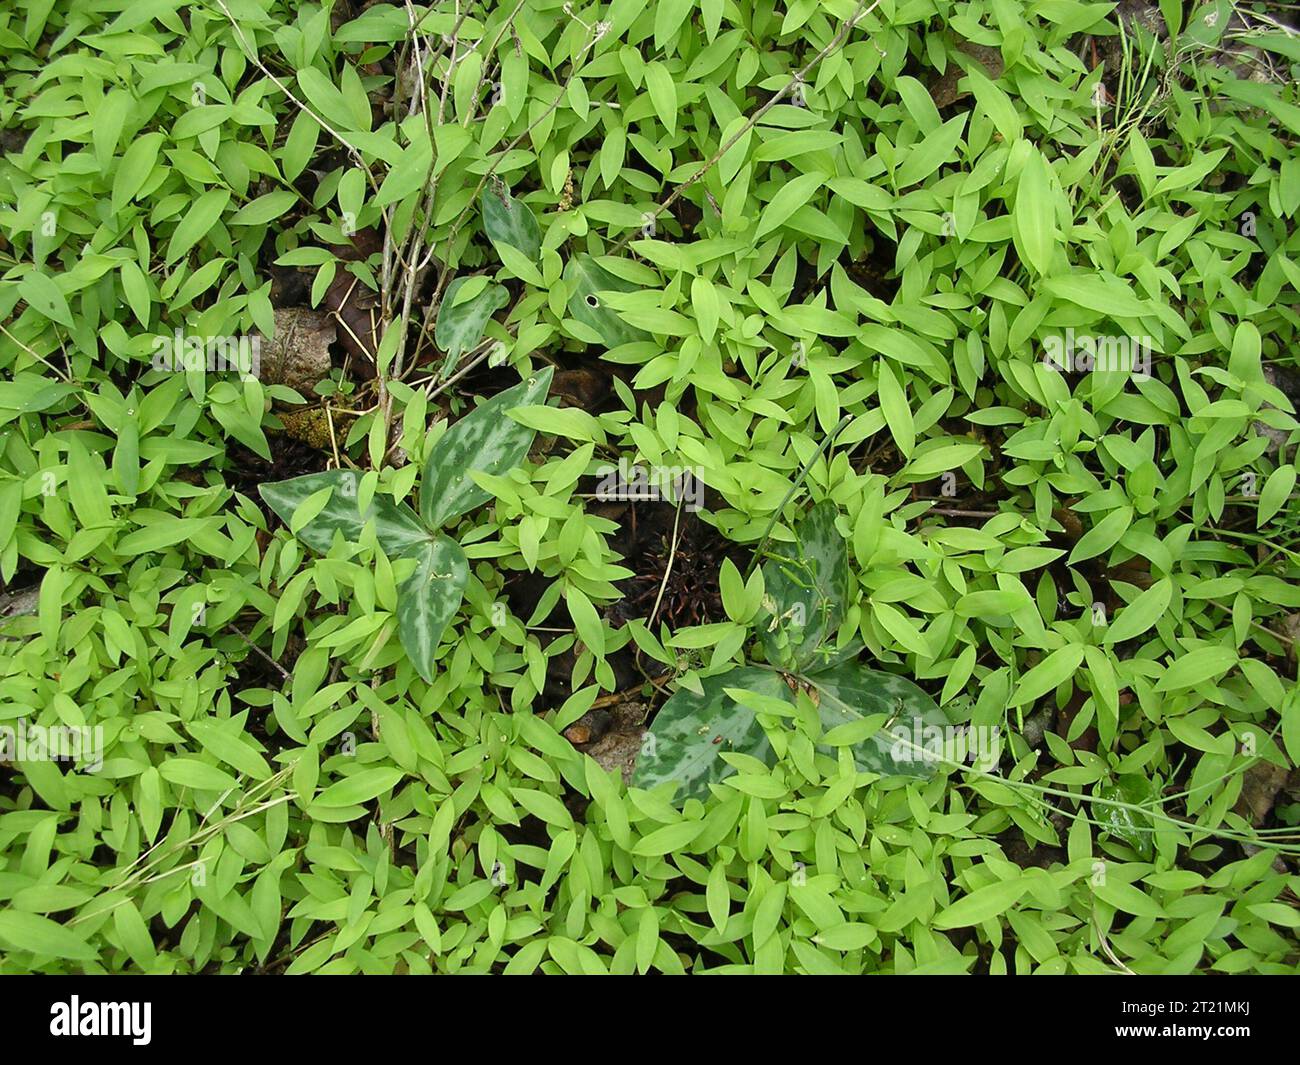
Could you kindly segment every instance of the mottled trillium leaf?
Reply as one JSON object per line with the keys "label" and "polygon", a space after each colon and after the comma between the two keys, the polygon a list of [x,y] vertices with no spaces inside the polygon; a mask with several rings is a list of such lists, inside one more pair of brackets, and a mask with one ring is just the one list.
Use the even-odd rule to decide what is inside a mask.
{"label": "mottled trillium leaf", "polygon": [[576,321],[585,326],[609,348],[647,338],[647,334],[624,321],[618,313],[604,304],[601,293],[635,291],[637,286],[611,273],[598,264],[590,255],[580,254],[569,260],[563,275],[571,290],[568,306],[569,312]]}
{"label": "mottled trillium leaf", "polygon": [[484,230],[494,245],[505,244],[518,250],[531,260],[535,260],[541,255],[541,236],[539,224],[529,208],[504,190],[499,192],[485,188],[480,201]]}
{"label": "mottled trillium leaf", "polygon": [[766,735],[754,712],[727,696],[725,689],[744,689],[762,697],[790,699],[789,690],[779,674],[772,670],[754,667],[741,667],[701,680],[703,695],[681,688],[659,709],[643,742],[632,777],[632,786],[648,789],[668,780],[679,782],[676,799],[709,797],[709,785],[735,772],[719,755],[723,753],[745,753],[771,764],[773,756]]}
{"label": "mottled trillium leaf", "polygon": [[[952,753],[947,747],[949,721],[930,695],[914,683],[895,674],[869,669],[850,662],[797,678],[813,689],[824,732],[874,716],[880,716],[882,728],[852,747],[855,763],[860,771],[897,776],[930,776],[939,768],[939,762],[928,754],[948,756]],[[818,749],[833,756],[834,748],[823,745]]]}
{"label": "mottled trillium leaf", "polygon": [[458,277],[448,285],[441,302],[435,328],[435,343],[447,354],[441,374],[444,378],[464,353],[472,348],[482,339],[486,325],[492,315],[509,301],[508,289],[498,284],[488,284],[469,299],[458,299],[465,284],[482,283],[477,277]]}
{"label": "mottled trillium leaf", "polygon": [[400,557],[411,553],[429,540],[430,534],[410,507],[377,494],[364,514],[359,507],[358,490],[361,474],[351,470],[331,470],[258,486],[262,498],[287,525],[291,524],[299,507],[311,497],[327,488],[332,492],[322,507],[295,535],[314,550],[324,553],[331,547],[337,530],[346,541],[357,543],[367,522],[374,520],[378,541],[384,552],[391,557]]}
{"label": "mottled trillium leaf", "polygon": [[825,664],[834,647],[835,637],[842,619],[848,579],[848,567],[845,541],[835,528],[836,504],[825,501],[816,505],[797,526],[795,544],[774,546],[762,568],[765,592],[758,620],[763,645],[769,664],[797,672],[806,669],[816,669]]}
{"label": "mottled trillium leaf", "polygon": [[423,472],[420,491],[420,512],[425,522],[434,529],[489,500],[491,494],[478,486],[469,475],[471,470],[497,475],[506,474],[523,460],[535,436],[535,431],[507,417],[507,410],[544,403],[553,375],[553,367],[546,367],[523,382],[496,395],[452,425],[433,447]]}
{"label": "mottled trillium leaf", "polygon": [[417,569],[398,589],[399,636],[403,647],[421,677],[430,684],[433,679],[435,653],[444,631],[460,606],[469,576],[467,558],[457,543],[440,533],[431,541],[426,542],[417,555]]}
{"label": "mottled trillium leaf", "polygon": [[[668,779],[679,783],[676,799],[708,797],[710,784],[724,779],[734,771],[719,755],[726,752],[746,753],[770,765],[775,761],[772,750],[755,712],[726,693],[740,688],[762,698],[793,701],[795,686],[807,691],[818,710],[824,732],[878,716],[880,729],[851,747],[857,769],[886,776],[931,776],[940,764],[927,754],[953,756],[947,718],[931,697],[914,683],[892,673],[870,670],[849,661],[810,675],[787,674],[763,667],[741,667],[702,680],[703,695],[680,687],[654,718],[634,770],[632,785],[648,789]],[[837,749],[822,743],[819,752],[835,758]]]}
{"label": "mottled trillium leaf", "polygon": [[[1231,23],[1234,8],[1230,0],[1211,0],[1198,7],[1191,15],[1184,30],[1179,36],[1180,44],[1185,41],[1205,49],[1213,49],[1217,44]],[[1140,20],[1134,20],[1141,26]]]}
{"label": "mottled trillium leaf", "polygon": [[[1150,860],[1155,852],[1150,819],[1124,806],[1113,806],[1108,803],[1094,806],[1102,823],[1111,834],[1129,844],[1143,860]],[[1111,802],[1122,802],[1132,805],[1142,805],[1150,801],[1154,789],[1149,781],[1143,780],[1135,781],[1131,776],[1122,779],[1118,785],[1106,784],[1098,789],[1098,797]]]}

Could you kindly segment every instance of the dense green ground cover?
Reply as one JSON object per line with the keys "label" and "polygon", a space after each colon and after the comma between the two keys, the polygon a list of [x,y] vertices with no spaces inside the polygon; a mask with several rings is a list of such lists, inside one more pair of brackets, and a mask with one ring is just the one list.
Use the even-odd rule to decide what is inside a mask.
{"label": "dense green ground cover", "polygon": [[[0,14],[0,741],[0,970],[79,972],[1293,972],[1297,965],[1300,728],[1296,341],[1300,300],[1300,41],[1270,5],[988,0],[700,0],[329,5],[263,0],[39,0]],[[699,473],[703,505],[597,500],[596,479],[620,460]],[[909,762],[928,725],[997,749]],[[257,374],[204,368],[209,338],[259,355]],[[637,763],[629,788],[598,734],[613,719]],[[87,738],[75,767],[42,757],[39,735]]]}

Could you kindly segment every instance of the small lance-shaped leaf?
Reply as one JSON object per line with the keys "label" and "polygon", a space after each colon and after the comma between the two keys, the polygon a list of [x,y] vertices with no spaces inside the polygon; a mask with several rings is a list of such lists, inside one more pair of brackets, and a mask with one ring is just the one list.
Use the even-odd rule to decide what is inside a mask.
{"label": "small lance-shaped leaf", "polygon": [[420,676],[428,683],[433,681],[435,653],[444,631],[460,606],[469,576],[467,558],[457,543],[444,535],[439,535],[421,550],[415,572],[398,589],[399,636],[403,647]]}
{"label": "small lance-shaped leaf", "polygon": [[18,285],[18,293],[27,303],[45,317],[69,328],[73,328],[73,319],[66,299],[56,283],[49,277],[38,271],[32,271],[25,275]]}
{"label": "small lance-shaped leaf", "polygon": [[678,782],[677,799],[708,797],[708,785],[734,773],[734,769],[719,757],[723,753],[744,753],[771,763],[771,748],[762,727],[753,711],[729,698],[724,689],[745,689],[763,697],[789,699],[789,689],[776,671],[752,667],[741,667],[701,680],[703,696],[681,687],[659,710],[642,745],[633,773],[631,785],[648,789],[669,780]]}
{"label": "small lance-shaped leaf", "polygon": [[[873,715],[883,715],[882,728],[852,746],[855,763],[861,771],[896,776],[931,776],[938,768],[937,756],[953,757],[947,743],[949,722],[939,707],[925,691],[905,678],[848,662],[798,679],[815,689],[818,710],[825,733]],[[980,760],[997,753],[976,750],[977,764],[991,768]],[[819,744],[819,750],[834,755],[834,747]]]}
{"label": "small lance-shaped leaf", "polygon": [[1022,150],[1025,160],[1018,179],[1016,198],[1012,214],[1012,239],[1021,261],[1039,275],[1047,275],[1056,253],[1056,203],[1050,180],[1050,167],[1039,151],[1026,141]]}
{"label": "small lance-shaped leaf", "polygon": [[96,960],[97,951],[85,941],[82,935],[59,923],[40,915],[17,911],[0,912],[0,942],[8,944],[10,948],[39,955],[88,962]]}
{"label": "small lance-shaped leaf", "polygon": [[504,190],[499,192],[486,188],[481,197],[481,208],[485,233],[494,245],[505,244],[518,250],[531,260],[537,260],[541,250],[541,236],[539,224],[529,208]]}
{"label": "small lance-shaped leaf", "polygon": [[798,671],[822,665],[821,652],[833,648],[833,638],[842,620],[848,577],[846,544],[835,527],[836,504],[825,501],[816,505],[797,526],[795,545],[782,545],[762,567],[765,591],[760,619],[761,636],[769,664]]}
{"label": "small lance-shaped leaf", "polygon": [[458,277],[449,284],[441,302],[435,328],[435,342],[446,354],[442,376],[446,376],[461,356],[481,340],[487,323],[494,313],[509,302],[509,292],[503,285],[489,284],[474,296],[457,302],[462,287],[479,279],[472,277]]}
{"label": "small lance-shaped leaf", "polygon": [[1028,889],[1028,883],[1025,877],[1016,877],[1011,880],[998,882],[978,889],[960,898],[933,918],[933,927],[940,929],[945,929],[973,926],[998,917],[1010,909]]}
{"label": "small lance-shaped leaf", "polygon": [[262,498],[288,526],[300,505],[313,495],[326,489],[332,490],[322,509],[295,535],[313,549],[323,553],[330,549],[337,529],[348,542],[358,542],[367,521],[374,520],[379,544],[388,556],[400,557],[411,553],[429,540],[430,534],[410,508],[377,495],[364,514],[360,511],[358,497],[360,474],[350,470],[331,470],[258,486]]}
{"label": "small lance-shaped leaf", "polygon": [[819,651],[817,660],[808,668],[817,673],[821,673],[843,664],[855,661],[865,647],[864,643],[859,639],[855,638],[841,649],[835,650],[828,646],[825,650]]}
{"label": "small lance-shaped leaf", "polygon": [[536,432],[509,418],[506,412],[514,408],[539,404],[545,400],[553,374],[553,367],[547,367],[523,382],[498,394],[453,424],[434,446],[424,469],[420,492],[420,511],[425,523],[436,529],[451,519],[466,513],[491,498],[490,493],[477,485],[468,474],[473,470],[495,475],[505,474],[523,461]]}
{"label": "small lance-shaped leaf", "polygon": [[635,285],[614,275],[601,267],[590,255],[577,255],[567,263],[564,273],[564,279],[572,290],[568,303],[569,313],[580,323],[588,328],[609,348],[646,338],[647,334],[626,322],[612,309],[603,305],[601,293],[609,291],[622,292],[636,291]]}

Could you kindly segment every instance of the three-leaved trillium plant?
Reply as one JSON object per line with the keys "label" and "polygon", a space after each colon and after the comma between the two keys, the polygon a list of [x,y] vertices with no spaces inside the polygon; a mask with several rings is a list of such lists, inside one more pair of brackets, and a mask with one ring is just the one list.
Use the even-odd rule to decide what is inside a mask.
{"label": "three-leaved trillium plant", "polygon": [[812,508],[794,530],[794,543],[770,557],[744,591],[763,589],[758,619],[764,662],[734,666],[688,685],[684,682],[656,714],[635,765],[631,784],[649,789],[665,781],[677,782],[676,800],[708,797],[711,785],[736,772],[737,761],[728,755],[747,755],[773,766],[777,761],[767,730],[780,727],[780,719],[810,712],[819,718],[823,739],[816,750],[833,758],[846,748],[858,771],[890,776],[929,776],[938,769],[937,761],[911,739],[925,729],[944,730],[948,719],[929,694],[907,678],[859,664],[862,641],[840,642],[839,635],[848,602],[849,573],[846,542],[835,526],[838,507],[825,500]]}
{"label": "three-leaved trillium plant", "polygon": [[432,448],[422,472],[418,514],[411,506],[377,494],[371,484],[362,490],[363,474],[353,470],[330,470],[259,486],[262,497],[298,539],[317,552],[328,552],[338,538],[358,544],[367,525],[373,523],[378,544],[390,559],[415,558],[415,572],[398,588],[397,611],[400,642],[418,673],[428,682],[433,680],[435,654],[444,631],[461,604],[469,575],[468,561],[458,542],[438,530],[492,498],[473,478],[474,471],[500,477],[523,462],[537,431],[509,418],[510,410],[545,403],[554,370],[548,366],[519,384],[501,392],[450,426]]}

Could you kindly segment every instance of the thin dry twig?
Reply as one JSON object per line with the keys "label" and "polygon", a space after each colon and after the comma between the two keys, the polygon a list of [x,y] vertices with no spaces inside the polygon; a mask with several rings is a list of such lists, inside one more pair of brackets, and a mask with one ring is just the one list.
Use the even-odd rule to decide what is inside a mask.
{"label": "thin dry twig", "polygon": [[653,608],[646,624],[648,630],[655,623],[672,569],[679,541],[679,528],[684,496],[678,502],[675,514],[670,549],[664,572],[655,601]]}

